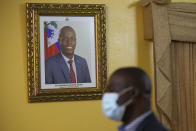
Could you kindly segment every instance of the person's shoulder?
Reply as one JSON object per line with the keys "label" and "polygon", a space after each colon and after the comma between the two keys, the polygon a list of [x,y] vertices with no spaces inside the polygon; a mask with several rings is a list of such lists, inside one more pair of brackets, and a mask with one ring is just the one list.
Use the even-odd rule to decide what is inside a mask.
{"label": "person's shoulder", "polygon": [[[150,129],[152,131],[158,131],[156,130],[163,131],[167,131],[167,129],[163,127],[163,125],[159,122],[154,114],[153,112],[152,114],[148,116],[146,120],[146,124],[147,128],[145,128],[149,130]],[[146,129],[145,131],[147,131]]]}
{"label": "person's shoulder", "polygon": [[46,63],[54,62],[55,61],[60,57],[61,57],[61,54],[59,53],[56,54],[46,59]]}
{"label": "person's shoulder", "polygon": [[74,57],[74,59],[81,61],[86,61],[85,58],[84,58],[80,56],[75,54]]}

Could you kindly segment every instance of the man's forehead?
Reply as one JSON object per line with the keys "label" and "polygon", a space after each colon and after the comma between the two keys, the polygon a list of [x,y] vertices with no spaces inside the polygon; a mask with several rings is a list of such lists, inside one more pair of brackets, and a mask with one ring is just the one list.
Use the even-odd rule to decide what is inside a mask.
{"label": "man's forehead", "polygon": [[122,90],[122,89],[126,88],[127,84],[127,83],[125,79],[126,78],[119,75],[114,75],[112,76],[111,76],[108,84],[108,88],[113,91],[117,91],[117,92]]}
{"label": "man's forehead", "polygon": [[74,32],[75,31],[70,30],[66,30],[65,32],[64,30],[62,37],[74,37],[75,39],[76,36]]}
{"label": "man's forehead", "polygon": [[63,32],[66,33],[71,33],[69,32],[74,33],[74,30],[72,29],[64,29]]}

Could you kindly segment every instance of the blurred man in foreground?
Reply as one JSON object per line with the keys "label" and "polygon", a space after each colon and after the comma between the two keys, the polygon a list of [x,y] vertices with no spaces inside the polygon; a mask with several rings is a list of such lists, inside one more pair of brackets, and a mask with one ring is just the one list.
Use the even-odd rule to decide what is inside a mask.
{"label": "blurred man in foreground", "polygon": [[107,89],[103,96],[102,101],[102,108],[105,115],[110,119],[117,121],[121,121],[124,123],[119,127],[119,131],[166,131],[166,130],[158,121],[154,115],[150,108],[150,99],[151,85],[150,80],[146,73],[140,69],[138,68],[131,67],[129,68],[123,68],[119,69],[112,74],[109,80],[109,82],[107,86]]}

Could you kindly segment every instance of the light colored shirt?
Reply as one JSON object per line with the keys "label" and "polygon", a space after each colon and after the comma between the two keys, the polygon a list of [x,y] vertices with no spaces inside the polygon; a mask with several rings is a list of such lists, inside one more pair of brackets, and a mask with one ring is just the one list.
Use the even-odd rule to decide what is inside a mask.
{"label": "light colored shirt", "polygon": [[130,123],[124,127],[120,127],[120,130],[123,131],[135,131],[143,120],[151,114],[153,112],[150,110],[146,112],[141,115],[135,119]]}
{"label": "light colored shirt", "polygon": [[76,67],[74,59],[74,55],[72,59],[70,59],[63,55],[62,51],[61,54],[63,57],[65,61],[65,62],[67,65],[69,69],[70,72],[70,64],[67,62],[70,60],[74,61],[72,63],[72,65],[74,72],[76,80],[76,84],[77,82],[77,76]]}

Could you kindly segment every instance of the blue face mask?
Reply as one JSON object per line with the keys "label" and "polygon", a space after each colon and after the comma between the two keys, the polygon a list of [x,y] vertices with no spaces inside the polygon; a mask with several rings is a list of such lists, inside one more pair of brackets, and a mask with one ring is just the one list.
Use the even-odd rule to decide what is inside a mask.
{"label": "blue face mask", "polygon": [[125,111],[127,105],[131,104],[134,101],[131,99],[129,100],[122,105],[118,105],[117,100],[118,100],[120,96],[129,91],[133,89],[134,88],[130,87],[125,89],[119,93],[115,93],[113,92],[109,93],[105,93],[102,98],[102,109],[106,117],[107,117],[112,120],[119,121],[121,121]]}

